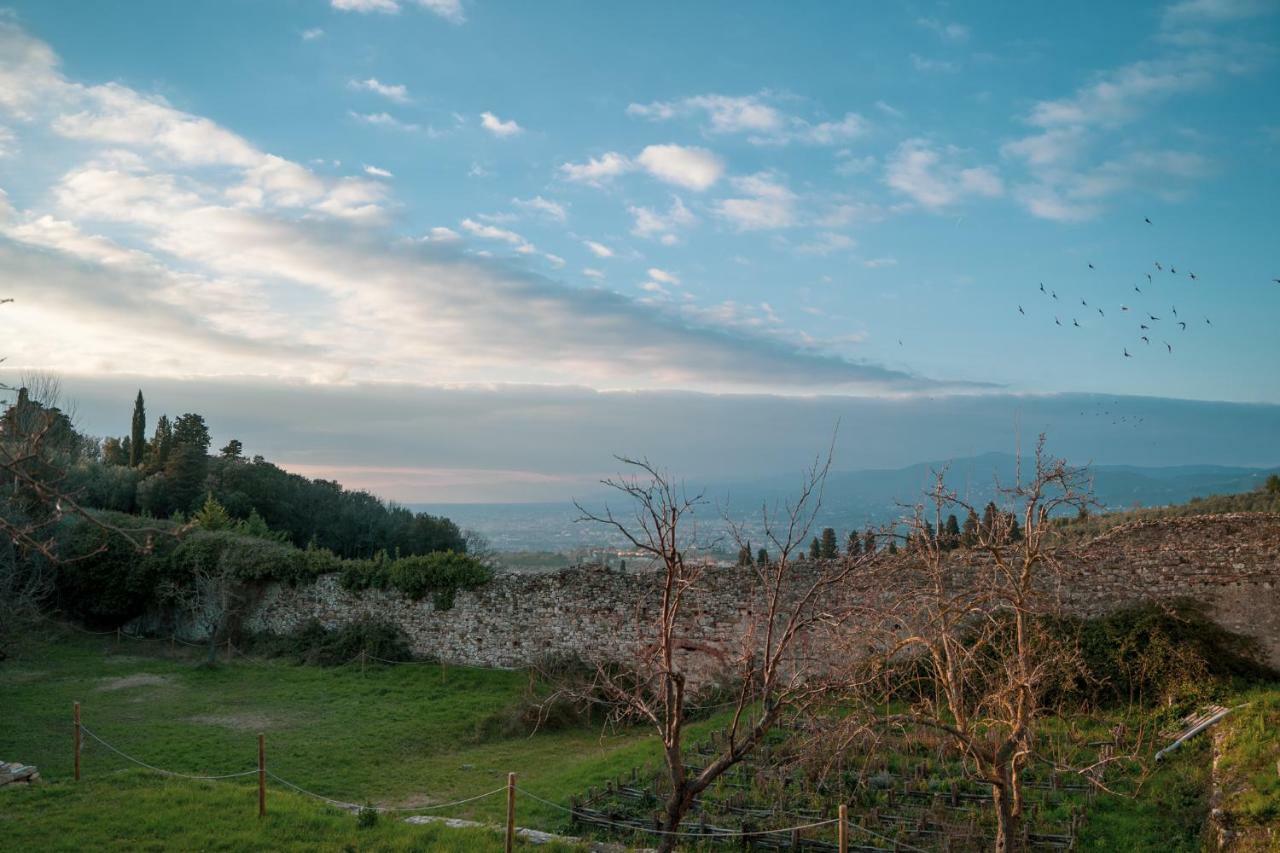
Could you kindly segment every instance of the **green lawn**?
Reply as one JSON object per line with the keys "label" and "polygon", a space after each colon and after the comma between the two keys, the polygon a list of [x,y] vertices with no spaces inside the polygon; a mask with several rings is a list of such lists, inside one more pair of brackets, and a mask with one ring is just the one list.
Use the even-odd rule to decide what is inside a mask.
{"label": "green lawn", "polygon": [[[516,701],[527,687],[524,673],[426,665],[328,668],[241,661],[211,669],[196,666],[200,650],[172,657],[166,643],[62,635],[33,644],[0,667],[0,759],[35,764],[51,786],[0,800],[0,837],[45,847],[51,830],[88,812],[102,811],[121,832],[134,821],[159,832],[170,794],[180,799],[179,815],[209,797],[202,814],[221,835],[224,802],[236,827],[250,810],[232,804],[250,797],[251,782],[192,783],[124,772],[132,765],[86,736],[82,757],[82,784],[72,783],[72,702],[80,701],[83,725],[123,751],[158,767],[200,775],[231,773],[256,766],[256,735],[266,733],[269,770],[305,789],[335,799],[391,806],[413,806],[470,797],[505,785],[508,771],[518,772],[519,785],[550,801],[567,804],[568,797],[658,756],[654,743],[642,730],[619,734],[582,729],[476,742],[476,722]],[[272,785],[269,801],[282,804],[283,823],[268,821],[266,829],[290,837],[289,825],[320,831],[328,846],[331,828],[356,824],[353,818]],[[518,824],[552,831],[568,831],[565,813],[525,798],[518,803]],[[444,814],[498,824],[505,816],[505,801],[499,796],[447,810]],[[401,835],[388,832],[384,841],[395,848]],[[120,785],[130,796],[110,796]],[[258,831],[250,820],[241,831]],[[314,812],[317,824],[302,820]]]}
{"label": "green lawn", "polygon": [[[197,665],[203,654],[198,648],[171,654],[166,643],[87,637],[64,629],[31,641],[0,667],[0,759],[38,765],[47,784],[0,793],[0,836],[6,849],[239,849],[500,850],[501,838],[493,832],[407,825],[387,814],[372,828],[358,828],[355,816],[271,783],[268,818],[258,820],[253,777],[208,783],[168,778],[134,766],[88,737],[84,744],[81,783],[72,782],[72,702],[81,702],[83,725],[123,751],[156,766],[195,775],[232,773],[256,767],[256,734],[266,734],[269,770],[309,791],[344,801],[403,807],[457,800],[501,788],[513,770],[521,787],[557,804],[640,765],[657,766],[657,744],[645,729],[613,734],[585,728],[509,737],[477,738],[477,723],[512,706],[527,691],[527,674],[431,665],[327,668],[240,660],[211,669]],[[1080,839],[1083,850],[1147,850],[1174,853],[1201,850],[1208,807],[1209,738],[1201,738],[1176,753],[1131,797],[1097,797]],[[1224,703],[1250,702],[1249,710],[1232,719],[1225,767],[1238,782],[1229,801],[1244,821],[1265,822],[1280,814],[1280,783],[1273,784],[1280,717],[1280,688],[1258,688]],[[574,835],[563,811],[521,796],[517,809],[518,825]],[[442,811],[446,815],[498,825],[505,816],[504,797],[496,796]],[[724,720],[711,720],[692,727],[695,739]]]}

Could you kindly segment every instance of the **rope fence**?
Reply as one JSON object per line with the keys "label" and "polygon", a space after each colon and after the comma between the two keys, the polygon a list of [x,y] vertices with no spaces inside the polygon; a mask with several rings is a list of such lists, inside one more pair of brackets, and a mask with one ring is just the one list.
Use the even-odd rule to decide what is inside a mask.
{"label": "rope fence", "polygon": [[[267,769],[264,735],[258,734],[258,766],[246,770],[219,774],[191,774],[156,766],[117,747],[85,725],[81,719],[81,705],[77,701],[73,706],[74,748],[74,780],[81,781],[83,737],[87,737],[126,761],[164,776],[199,781],[221,781],[258,776],[258,817],[266,816],[266,791],[268,779],[296,793],[344,810],[356,812],[369,808],[380,813],[418,814],[455,808],[504,794],[507,801],[506,850],[510,853],[514,844],[517,793],[533,801],[567,814],[572,818],[582,818],[586,815],[579,810],[545,798],[516,784],[516,773],[509,773],[506,785],[480,794],[447,802],[405,807],[379,806],[325,796],[309,790]],[[848,820],[845,806],[841,804],[839,817],[772,829],[731,830],[711,827],[699,831],[668,830],[592,817],[591,824],[605,826],[624,833],[642,833],[654,836],[708,839],[747,839],[798,833],[803,831],[838,825],[839,835],[838,850],[847,852],[847,831],[852,828],[882,840],[894,841]],[[896,849],[923,853],[927,852],[898,841]]]}

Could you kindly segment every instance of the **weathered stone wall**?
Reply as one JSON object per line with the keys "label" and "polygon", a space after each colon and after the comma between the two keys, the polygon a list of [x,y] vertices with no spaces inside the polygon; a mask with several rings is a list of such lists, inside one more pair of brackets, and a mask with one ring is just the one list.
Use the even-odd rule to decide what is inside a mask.
{"label": "weathered stone wall", "polygon": [[[654,586],[652,575],[580,566],[555,573],[502,575],[482,588],[458,593],[452,610],[435,611],[429,599],[414,602],[395,592],[375,591],[353,594],[341,588],[335,575],[322,577],[314,584],[294,588],[278,584],[268,586],[246,620],[247,627],[284,632],[313,617],[334,626],[367,614],[389,619],[404,627],[417,651],[449,662],[514,668],[551,655],[623,658],[648,641]],[[1058,556],[1063,569],[1061,594],[1068,610],[1094,616],[1127,604],[1189,596],[1206,602],[1213,617],[1226,627],[1260,639],[1273,665],[1280,667],[1280,514],[1239,514],[1163,520],[1124,526]],[[684,640],[707,647],[730,650],[750,620],[754,604],[743,599],[750,582],[739,569],[708,569],[694,598],[700,609],[691,615]],[[955,560],[972,564],[982,562],[979,555],[956,552]]]}

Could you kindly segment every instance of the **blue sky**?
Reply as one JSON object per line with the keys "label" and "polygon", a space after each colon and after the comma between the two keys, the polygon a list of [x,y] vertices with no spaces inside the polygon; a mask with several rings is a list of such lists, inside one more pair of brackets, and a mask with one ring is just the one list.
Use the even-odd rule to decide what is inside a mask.
{"label": "blue sky", "polygon": [[1087,393],[1280,404],[1280,297],[1276,190],[1280,188],[1280,4],[1255,0],[1191,0],[1162,4],[1071,4],[1010,15],[1006,4],[578,4],[403,0],[82,3],[12,3],[0,34],[0,269],[15,300],[7,314],[9,366],[83,377],[291,383],[305,387],[584,388],[592,391],[874,397]]}

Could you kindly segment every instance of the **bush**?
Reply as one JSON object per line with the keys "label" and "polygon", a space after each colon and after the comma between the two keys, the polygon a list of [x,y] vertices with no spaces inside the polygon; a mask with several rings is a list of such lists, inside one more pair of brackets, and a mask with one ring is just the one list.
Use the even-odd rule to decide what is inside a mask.
{"label": "bush", "polygon": [[384,552],[379,552],[371,560],[344,561],[340,581],[343,587],[354,592],[370,588],[395,588],[417,601],[431,593],[434,607],[438,610],[449,610],[459,589],[472,589],[491,581],[494,571],[473,557],[452,550],[424,555],[403,557],[391,561]]}
{"label": "bush", "polygon": [[293,583],[312,577],[305,554],[291,545],[239,533],[232,530],[209,530],[197,529],[186,534],[174,551],[172,561],[175,575],[178,579],[189,577],[193,568],[223,566],[228,567],[233,575],[243,581],[279,580]]}
{"label": "bush", "polygon": [[100,513],[96,516],[104,523],[130,533],[140,543],[150,540],[150,548],[141,550],[122,536],[79,517],[68,519],[59,530],[58,549],[62,562],[57,565],[55,580],[56,604],[66,612],[96,626],[115,627],[141,615],[152,601],[154,590],[170,570],[170,558],[178,540],[170,534],[176,529],[172,523],[114,513]]}
{"label": "bush", "polygon": [[408,637],[400,627],[382,620],[367,618],[348,623],[335,629],[327,629],[319,620],[311,619],[289,634],[262,633],[248,638],[246,645],[255,653],[290,658],[299,663],[334,666],[350,662],[362,653],[371,659],[377,658],[387,661],[408,661],[413,659]]}

